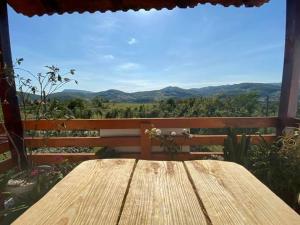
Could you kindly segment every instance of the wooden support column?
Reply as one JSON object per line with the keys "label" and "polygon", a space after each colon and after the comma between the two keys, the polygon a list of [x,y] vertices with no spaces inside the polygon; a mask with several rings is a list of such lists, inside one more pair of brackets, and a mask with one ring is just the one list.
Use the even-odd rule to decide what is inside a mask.
{"label": "wooden support column", "polygon": [[150,123],[142,123],[140,129],[140,136],[141,144],[140,142],[141,150],[141,159],[151,159],[151,153],[152,155],[151,149],[152,151],[151,144],[151,140],[148,135],[149,134],[145,134],[145,130],[148,129],[149,131],[152,127]]}
{"label": "wooden support column", "polygon": [[28,164],[26,151],[24,145],[24,141],[23,137],[24,135],[20,112],[16,90],[14,78],[13,67],[11,53],[9,33],[8,19],[7,10],[7,4],[4,0],[0,2],[0,96],[4,120],[5,127],[8,134],[9,143],[12,155],[13,160],[19,164],[22,168],[26,168]]}
{"label": "wooden support column", "polygon": [[299,86],[300,78],[300,0],[287,0],[286,15],[286,28],[285,49],[284,64],[282,82],[280,102],[279,110],[279,114],[280,124],[277,130],[277,133],[280,134],[283,128],[288,125],[289,119],[296,117],[297,110],[298,104]]}

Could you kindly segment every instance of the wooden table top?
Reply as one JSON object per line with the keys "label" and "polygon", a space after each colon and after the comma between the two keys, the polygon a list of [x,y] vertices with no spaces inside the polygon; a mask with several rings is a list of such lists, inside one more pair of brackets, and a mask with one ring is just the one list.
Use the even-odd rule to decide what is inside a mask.
{"label": "wooden table top", "polygon": [[52,189],[43,198],[30,208],[12,224],[17,225],[38,225],[47,224],[52,225],[57,224],[61,225],[70,224],[86,225],[93,224],[103,224],[107,225],[114,224],[134,225],[151,224],[155,225],[176,224],[218,225],[231,224],[255,224],[262,225],[275,224],[300,225],[300,216],[244,168],[234,163],[219,161],[204,160],[180,162],[176,161],[136,161],[132,159],[107,159],[86,161],[78,166]]}

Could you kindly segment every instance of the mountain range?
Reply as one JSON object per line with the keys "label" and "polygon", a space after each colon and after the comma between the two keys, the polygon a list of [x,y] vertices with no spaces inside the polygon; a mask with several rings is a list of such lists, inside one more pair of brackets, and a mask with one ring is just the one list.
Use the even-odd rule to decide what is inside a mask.
{"label": "mountain range", "polygon": [[93,98],[98,96],[114,102],[123,102],[142,103],[146,103],[169,98],[183,99],[187,98],[204,96],[227,95],[236,95],[244,93],[256,92],[260,97],[264,97],[268,96],[272,99],[279,99],[281,83],[241,83],[239,84],[227,85],[215,86],[211,86],[199,88],[195,88],[185,89],[177,87],[170,86],[159,90],[145,91],[135,92],[129,93],[118,90],[112,89],[104,91],[98,92],[93,92],[82,90],[68,89],[52,94],[51,98],[56,98],[64,100],[75,98],[79,98],[87,100],[91,100]]}

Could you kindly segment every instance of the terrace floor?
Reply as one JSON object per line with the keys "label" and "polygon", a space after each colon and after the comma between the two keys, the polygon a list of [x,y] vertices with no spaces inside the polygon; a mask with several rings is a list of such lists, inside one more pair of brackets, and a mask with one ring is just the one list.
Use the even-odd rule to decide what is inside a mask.
{"label": "terrace floor", "polygon": [[286,224],[293,225],[300,224],[300,218],[294,211],[244,168],[234,163],[208,160],[186,161],[152,161],[128,159],[107,159],[103,160],[90,160],[82,163],[53,188],[50,192],[18,218],[13,224],[31,225],[40,224],[131,224],[252,224]]}

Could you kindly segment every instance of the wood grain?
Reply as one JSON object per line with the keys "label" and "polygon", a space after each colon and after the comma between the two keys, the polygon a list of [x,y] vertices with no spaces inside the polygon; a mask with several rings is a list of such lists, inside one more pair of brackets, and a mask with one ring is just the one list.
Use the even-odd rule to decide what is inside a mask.
{"label": "wood grain", "polygon": [[152,128],[151,124],[147,123],[142,123],[140,129],[140,137],[141,155],[141,159],[151,159],[151,140],[148,134],[145,133],[146,129],[150,130]]}
{"label": "wood grain", "polygon": [[[25,137],[25,143],[27,147],[88,147],[109,146],[113,147],[122,146],[140,146],[144,149],[150,150],[150,145],[155,146],[159,146],[160,142],[157,140],[150,141],[148,135],[143,135],[135,137],[136,136],[128,137],[124,136],[116,137],[45,137]],[[176,143],[180,145],[224,145],[224,140],[228,135],[193,135],[192,139],[179,136],[175,138]],[[275,140],[276,136],[271,134],[262,135],[267,142],[271,142]],[[251,135],[251,143],[257,143],[262,139],[257,135]],[[148,156],[146,157],[150,157],[150,152],[147,152]],[[238,134],[238,139],[242,138]]]}
{"label": "wood grain", "polygon": [[258,180],[243,167],[234,163],[218,161],[204,160],[202,161],[195,161],[185,162],[185,164],[196,188],[196,189],[213,224],[217,225],[230,224],[236,224],[279,225],[296,225],[300,224],[300,216],[294,211]]}
{"label": "wood grain", "polygon": [[[5,130],[10,135],[9,143],[12,159],[16,162],[18,161],[22,169],[26,169],[29,165],[28,163],[26,149],[24,145],[23,137],[24,135],[20,111],[18,99],[15,82],[15,77],[13,72],[14,66],[12,60],[10,41],[9,28],[8,14],[7,7],[7,1],[0,1],[0,97],[2,109],[3,118],[5,126]],[[2,134],[3,128],[1,132]]]}
{"label": "wood grain", "polygon": [[[39,164],[53,164],[60,163],[65,160],[67,160],[70,162],[79,162],[87,160],[95,159],[97,158],[94,153],[34,153],[30,156],[34,163]],[[169,154],[171,153],[160,152],[162,153],[152,153],[150,157],[154,160],[191,160],[202,159],[206,157],[218,156],[222,156],[224,152],[187,152],[177,153],[174,155]],[[141,159],[141,154],[139,153],[132,153],[120,152],[118,156],[118,158],[129,159],[127,158],[134,159]]]}
{"label": "wood grain", "polygon": [[153,124],[154,127],[159,128],[229,128],[227,127],[236,128],[258,128],[277,127],[279,121],[277,117],[192,117],[190,118],[142,118],[134,119],[136,118],[126,119],[83,119],[61,120],[31,120],[23,121],[24,129],[27,130],[88,130],[111,129],[125,129],[140,128],[142,123],[146,123]]}
{"label": "wood grain", "polygon": [[131,183],[129,191],[119,223],[120,224],[133,225],[154,224],[152,225],[183,224],[181,225],[190,224],[207,224],[202,210],[192,186],[188,178],[182,162],[177,162],[171,161],[167,162],[147,161],[139,161],[135,170]]}
{"label": "wood grain", "polygon": [[9,148],[9,144],[8,141],[7,141],[0,143],[0,154],[2,154],[10,150]]}
{"label": "wood grain", "polygon": [[0,161],[0,173],[2,173],[6,172],[10,169],[11,169],[16,166],[17,166],[15,162],[10,158],[3,161]]}
{"label": "wood grain", "polygon": [[94,160],[83,162],[53,188],[50,192],[34,205],[30,208],[13,223],[15,225],[53,225],[57,224],[61,225],[70,224],[82,225],[93,224],[101,224],[108,225],[117,223],[123,200],[134,165],[134,160],[111,159],[109,160]]}
{"label": "wood grain", "polygon": [[122,146],[139,146],[140,144],[140,138],[138,137],[46,137],[48,138],[42,137],[26,137],[25,139],[25,143],[27,147],[87,147],[110,146],[115,146],[113,147]]}
{"label": "wood grain", "polygon": [[280,120],[280,125],[276,133],[281,134],[284,127],[288,125],[288,119],[296,117],[298,108],[299,83],[300,81],[300,13],[299,15],[300,7],[300,0],[286,0],[286,25],[285,48],[284,63],[282,80],[280,102],[279,107],[279,111],[278,115]]}
{"label": "wood grain", "polygon": [[66,160],[69,162],[80,162],[88,160],[97,159],[95,153],[33,153],[30,157],[32,161],[36,164],[57,164],[61,163]]}

